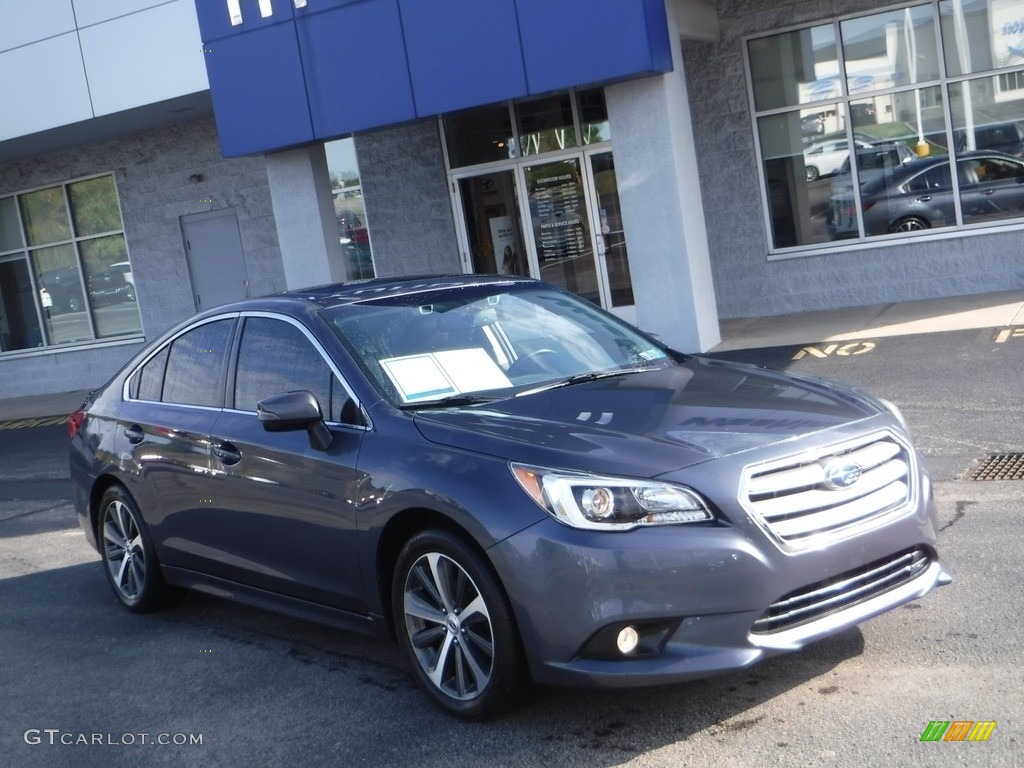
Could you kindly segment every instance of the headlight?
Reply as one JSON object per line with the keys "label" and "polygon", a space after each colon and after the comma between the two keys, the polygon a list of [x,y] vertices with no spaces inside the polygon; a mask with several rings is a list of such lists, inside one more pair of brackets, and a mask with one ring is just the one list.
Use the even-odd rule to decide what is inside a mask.
{"label": "headlight", "polygon": [[706,505],[695,492],[681,486],[651,481],[562,472],[524,465],[511,464],[513,475],[527,494],[558,521],[573,527],[596,530],[629,530],[638,526],[675,524],[714,520]]}

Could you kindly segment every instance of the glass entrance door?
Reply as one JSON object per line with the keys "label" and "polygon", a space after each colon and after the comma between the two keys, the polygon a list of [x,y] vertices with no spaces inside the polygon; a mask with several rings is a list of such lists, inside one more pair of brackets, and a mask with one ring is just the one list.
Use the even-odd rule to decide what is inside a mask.
{"label": "glass entrance door", "polygon": [[566,157],[541,163],[522,163],[510,169],[494,170],[457,179],[458,201],[465,227],[461,234],[466,255],[465,268],[471,272],[531,276],[562,287],[632,322],[636,316],[612,151],[608,149],[578,152]]}
{"label": "glass entrance door", "polygon": [[565,288],[599,305],[603,303],[594,254],[591,222],[588,210],[587,195],[579,156],[564,160],[524,166],[522,170],[527,191],[533,250],[536,256],[537,272],[540,279]]}

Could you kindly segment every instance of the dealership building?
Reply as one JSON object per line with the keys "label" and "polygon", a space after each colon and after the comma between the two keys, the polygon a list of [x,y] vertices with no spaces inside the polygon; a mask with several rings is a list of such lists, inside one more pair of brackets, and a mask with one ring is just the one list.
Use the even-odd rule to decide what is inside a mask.
{"label": "dealership building", "polygon": [[248,296],[372,276],[499,272],[533,276],[566,287],[685,351],[705,351],[719,342],[719,320],[1024,288],[1024,4],[1017,0],[929,0],[899,4],[869,0],[788,3],[663,0],[38,0],[0,5],[0,398],[98,386],[145,343],[196,311]]}

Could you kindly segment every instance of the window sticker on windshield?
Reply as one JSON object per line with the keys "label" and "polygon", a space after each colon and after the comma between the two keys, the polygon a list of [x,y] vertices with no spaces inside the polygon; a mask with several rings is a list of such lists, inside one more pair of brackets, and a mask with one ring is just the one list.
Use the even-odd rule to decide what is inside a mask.
{"label": "window sticker on windshield", "polygon": [[396,387],[404,402],[408,403],[439,398],[463,393],[511,387],[510,381],[482,347],[412,355],[381,360],[381,365]]}
{"label": "window sticker on windshield", "polygon": [[653,349],[644,350],[640,351],[639,356],[642,359],[646,361],[662,360],[667,359],[667,355],[662,350],[651,348]]}

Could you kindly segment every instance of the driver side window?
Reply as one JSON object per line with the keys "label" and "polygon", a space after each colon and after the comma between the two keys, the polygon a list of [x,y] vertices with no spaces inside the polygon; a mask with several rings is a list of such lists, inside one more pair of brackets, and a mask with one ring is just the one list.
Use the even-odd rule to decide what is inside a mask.
{"label": "driver side window", "polygon": [[297,327],[285,321],[261,317],[250,317],[245,320],[239,351],[234,386],[234,409],[256,412],[258,402],[272,395],[299,390],[310,390],[317,398],[326,421],[342,423],[359,424],[358,410],[347,391],[320,353]]}

